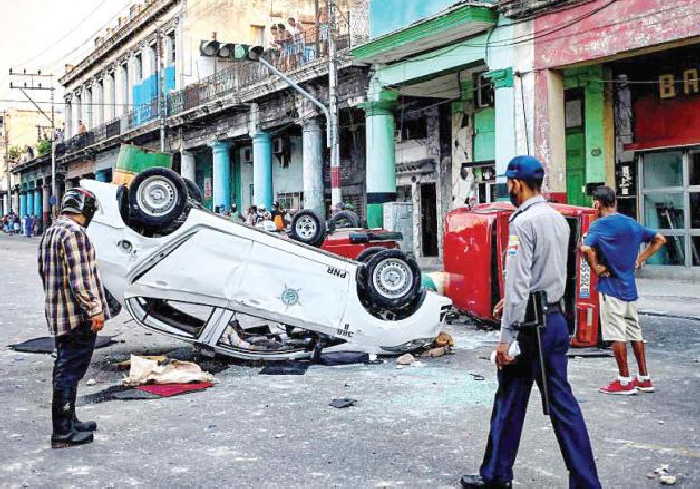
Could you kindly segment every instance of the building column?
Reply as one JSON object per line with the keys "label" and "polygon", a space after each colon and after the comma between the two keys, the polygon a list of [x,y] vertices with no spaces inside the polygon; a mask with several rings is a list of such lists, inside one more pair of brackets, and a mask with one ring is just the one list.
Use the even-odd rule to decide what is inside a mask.
{"label": "building column", "polygon": [[72,106],[71,101],[67,100],[64,107],[64,118],[65,116],[64,123],[65,121],[64,128],[64,140],[66,141],[71,138],[73,134],[72,119]]}
{"label": "building column", "polygon": [[209,144],[212,149],[212,184],[213,188],[212,203],[212,209],[215,210],[219,206],[223,206],[224,210],[229,210],[231,206],[231,189],[230,166],[231,164],[229,151],[230,142],[217,141]]}
{"label": "building column", "polygon": [[560,72],[553,70],[543,70],[535,73],[534,99],[536,100],[534,116],[534,154],[543,163],[545,171],[545,182],[544,189],[548,196],[559,202],[566,202],[566,153],[564,83],[563,77]]}
{"label": "building column", "polygon": [[323,134],[317,117],[312,117],[305,120],[303,124],[303,178],[304,208],[313,210],[321,219],[325,217],[324,191],[323,174]]}
{"label": "building column", "polygon": [[38,217],[42,217],[42,195],[41,188],[37,185],[34,191],[34,196],[33,201],[34,203],[33,214]]}
{"label": "building column", "polygon": [[253,150],[254,166],[253,170],[254,192],[254,204],[260,207],[264,207],[269,210],[272,208],[273,201],[272,188],[272,166],[271,137],[269,133],[263,132],[258,132],[252,137],[253,145]]}
{"label": "building column", "polygon": [[11,209],[11,193],[10,195],[11,190],[8,188],[6,193],[3,196],[3,215],[8,214]]}
{"label": "building column", "polygon": [[48,227],[50,220],[50,207],[49,203],[50,197],[50,192],[51,188],[50,184],[45,181],[42,187],[42,218],[44,226],[43,228],[44,230]]}
{"label": "building column", "polygon": [[72,106],[72,117],[71,115],[72,124],[71,135],[73,136],[78,134],[79,124],[80,120],[82,120],[81,109],[81,103],[80,96],[75,97],[75,102]]}
{"label": "building column", "polygon": [[195,160],[194,153],[190,151],[181,151],[181,176],[191,181],[192,182],[196,182],[196,166]]}
{"label": "building column", "polygon": [[95,180],[99,182],[108,182],[107,174],[107,170],[97,170],[95,173]]}
{"label": "building column", "polygon": [[514,101],[513,72],[512,67],[491,71],[486,75],[493,81],[494,89],[495,127],[495,160],[496,182],[496,200],[508,200],[508,196],[505,173],[509,162],[516,154],[516,132],[514,114]]}
{"label": "building column", "polygon": [[394,201],[396,197],[395,152],[395,142],[394,138],[395,124],[393,112],[398,94],[394,92],[382,90],[373,98],[377,100],[364,103],[363,107],[366,113],[366,164],[367,222],[369,228],[379,228],[383,226],[383,203]]}
{"label": "building column", "polygon": [[25,202],[25,210],[27,215],[33,214],[34,210],[34,190],[30,189],[28,189],[26,193]]}
{"label": "building column", "polygon": [[22,219],[26,213],[26,197],[24,192],[20,192],[19,195],[19,214]]}

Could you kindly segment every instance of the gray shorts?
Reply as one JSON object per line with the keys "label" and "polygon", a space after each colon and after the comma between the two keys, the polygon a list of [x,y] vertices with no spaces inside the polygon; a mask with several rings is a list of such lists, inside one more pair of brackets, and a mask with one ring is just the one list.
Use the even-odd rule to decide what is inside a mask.
{"label": "gray shorts", "polygon": [[603,340],[608,341],[642,341],[643,339],[637,309],[637,301],[626,301],[599,293],[600,307],[601,328]]}

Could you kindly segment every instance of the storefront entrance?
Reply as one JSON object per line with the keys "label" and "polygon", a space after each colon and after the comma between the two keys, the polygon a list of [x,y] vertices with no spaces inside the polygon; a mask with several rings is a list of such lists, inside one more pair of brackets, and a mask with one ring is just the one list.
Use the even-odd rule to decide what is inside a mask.
{"label": "storefront entrance", "polygon": [[651,264],[700,267],[700,146],[687,149],[643,152],[639,154],[639,173],[641,185],[641,196],[639,204],[639,214],[644,225],[660,232],[668,239],[667,245],[647,262]]}

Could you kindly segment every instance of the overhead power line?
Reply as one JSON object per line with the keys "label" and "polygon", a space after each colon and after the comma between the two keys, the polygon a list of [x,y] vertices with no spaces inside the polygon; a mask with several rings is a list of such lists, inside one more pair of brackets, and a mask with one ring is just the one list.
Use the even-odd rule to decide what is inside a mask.
{"label": "overhead power line", "polygon": [[76,29],[80,26],[98,11],[103,6],[107,3],[107,0],[102,0],[94,9],[58,39],[49,44],[47,47],[40,52],[26,60],[21,61],[14,63],[10,63],[13,65],[25,66],[30,64],[46,53],[53,49],[60,43],[75,33]]}

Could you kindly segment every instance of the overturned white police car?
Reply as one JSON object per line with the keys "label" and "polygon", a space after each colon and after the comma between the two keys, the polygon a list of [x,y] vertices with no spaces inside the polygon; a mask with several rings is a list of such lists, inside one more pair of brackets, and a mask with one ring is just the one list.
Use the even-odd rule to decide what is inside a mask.
{"label": "overturned white police car", "polygon": [[305,244],[225,219],[202,207],[196,187],[173,171],[161,168],[152,168],[139,173],[128,187],[84,179],[80,185],[96,194],[99,208],[88,228],[105,286],[140,326],[192,343],[201,353],[220,354],[247,359],[285,359],[306,357],[322,347],[326,352],[335,349],[362,351],[377,354],[397,354],[429,344],[438,333],[452,301],[422,288],[420,273],[415,261],[396,249],[378,250],[359,263]]}

